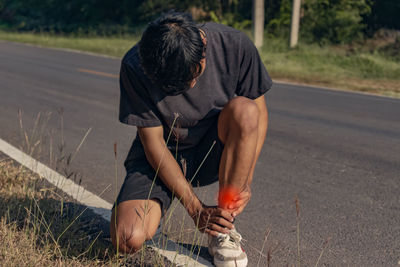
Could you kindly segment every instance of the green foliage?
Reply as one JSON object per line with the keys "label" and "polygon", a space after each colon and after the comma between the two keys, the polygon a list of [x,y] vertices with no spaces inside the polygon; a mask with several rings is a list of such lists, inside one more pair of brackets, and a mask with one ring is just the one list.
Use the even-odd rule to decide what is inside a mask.
{"label": "green foliage", "polygon": [[[273,18],[268,21],[267,28],[268,32],[272,33],[276,35],[288,35],[290,27],[291,21],[292,0],[281,0],[280,3],[278,12],[277,12]],[[280,1],[275,1],[278,2]]]}
{"label": "green foliage", "polygon": [[301,28],[303,36],[307,36],[309,40],[320,43],[321,44],[329,42],[334,43],[348,43],[354,40],[361,38],[366,27],[366,25],[363,21],[363,16],[367,15],[371,12],[370,3],[368,0],[308,0],[304,5],[304,16],[302,20]]}
{"label": "green foliage", "polygon": [[160,14],[169,10],[172,9],[179,11],[185,11],[190,6],[190,2],[188,1],[168,0],[151,0],[147,1],[143,1],[143,3],[138,6],[139,19],[145,21],[150,21],[154,19],[160,15]]}
{"label": "green foliage", "polygon": [[6,25],[15,30],[43,31],[48,32],[88,34],[86,33],[103,34],[133,33],[131,32],[157,17],[162,13],[172,9],[179,11],[197,11],[198,14],[194,14],[196,19],[201,19],[210,20],[211,13],[217,16],[222,23],[244,27],[250,23],[239,13],[244,9],[243,4],[252,0],[228,0],[215,1],[209,0],[151,0],[147,1],[131,0],[121,0],[117,1],[107,0],[71,0],[67,1],[57,0],[0,0],[0,25]]}
{"label": "green foliage", "polygon": [[373,32],[381,28],[395,29],[400,30],[400,21],[399,17],[400,11],[400,0],[374,0],[373,2],[371,15],[364,18],[368,24],[369,32]]}
{"label": "green foliage", "polygon": [[[203,21],[213,21],[231,26],[242,30],[250,28],[252,17],[252,0],[150,0],[146,1],[134,0],[67,0],[0,0],[0,28],[7,29],[39,32],[62,33],[72,33],[79,36],[84,35],[113,35],[134,34],[142,30],[147,23],[157,17],[162,13],[171,9],[179,11],[191,12],[196,20]],[[371,36],[381,27],[400,29],[400,21],[398,17],[400,10],[400,0],[303,0],[301,23],[301,39],[321,44],[328,43],[349,43],[362,37],[367,33]],[[265,0],[265,20],[267,32],[275,36],[288,38],[290,29],[292,6],[293,0]]]}
{"label": "green foliage", "polygon": [[13,29],[22,30],[72,33],[70,32],[87,33],[94,32],[100,34],[110,34],[122,31],[131,20],[126,18],[135,15],[134,1],[86,0],[88,1],[72,0],[67,1],[57,0],[0,0],[0,23],[8,25]]}
{"label": "green foliage", "polygon": [[217,16],[215,12],[211,10],[210,14],[209,12],[211,21],[218,23],[224,24],[240,30],[243,30],[251,27],[253,21],[249,20],[243,19],[237,19],[238,15],[236,15],[233,13],[227,13],[223,15],[225,16]]}

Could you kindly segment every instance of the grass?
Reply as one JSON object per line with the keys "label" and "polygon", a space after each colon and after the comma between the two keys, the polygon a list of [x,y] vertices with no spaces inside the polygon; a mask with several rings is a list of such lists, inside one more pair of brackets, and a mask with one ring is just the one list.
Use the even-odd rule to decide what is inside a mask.
{"label": "grass", "polygon": [[361,46],[355,51],[348,47],[344,46],[331,46],[321,47],[317,45],[312,45],[300,44],[297,48],[290,50],[282,39],[272,39],[267,41],[261,51],[261,57],[272,77],[284,81],[333,87],[341,89],[359,91],[379,94],[387,96],[400,97],[400,61],[376,50],[372,51],[367,50],[363,50]]}
{"label": "grass", "polygon": [[[285,39],[272,38],[266,38],[264,46],[260,50],[261,57],[273,79],[283,81],[331,87],[335,88],[373,93],[393,97],[400,97],[400,60],[395,48],[399,40],[388,40],[385,45],[376,46],[367,45],[372,42],[350,46],[323,46],[300,43],[296,49],[289,49]],[[140,35],[132,35],[109,37],[94,36],[90,37],[82,37],[59,35],[9,32],[0,29],[0,39],[49,47],[65,48],[112,56],[120,58],[140,39]],[[384,50],[390,46],[396,55],[389,55]]]}
{"label": "grass", "polygon": [[[0,154],[0,266],[44,266],[48,265],[67,266],[97,266],[101,267],[116,266],[166,266],[166,262],[149,248],[145,248],[138,254],[131,256],[119,256],[115,254],[109,240],[108,227],[108,222],[93,213],[89,210],[61,192],[56,188],[45,183],[43,179]],[[148,255],[144,259],[141,254]]]}
{"label": "grass", "polygon": [[[175,266],[147,246],[134,255],[121,255],[112,248],[108,231],[109,223],[95,214],[55,187],[48,184],[44,179],[0,153],[0,266],[43,266],[51,264],[70,266]],[[39,113],[36,118],[32,129],[24,129],[23,111],[19,110],[18,115],[21,134],[21,149],[32,156],[38,157],[45,152],[43,146],[49,134],[56,139],[57,134],[46,129],[52,113]],[[55,159],[49,161],[55,163],[53,167],[75,180],[79,175],[72,171],[70,164],[88,135],[88,131],[74,152],[67,155],[64,150],[66,145],[62,134],[58,152]],[[197,229],[192,229],[187,234],[192,235],[192,243],[188,243],[191,256],[198,256],[200,244],[202,240]],[[169,235],[174,234],[169,232],[171,225],[167,222],[161,225],[167,233],[153,242],[164,244]],[[173,209],[168,212],[167,221],[172,217]],[[62,110],[60,111],[61,119],[61,130],[63,127]],[[114,151],[116,156],[117,149],[115,144]],[[183,231],[177,235],[182,236]],[[52,140],[57,144],[57,140]]]}
{"label": "grass", "polygon": [[95,53],[105,55],[117,57],[121,57],[139,40],[139,36],[132,36],[132,35],[121,37],[115,37],[111,38],[98,36],[99,37],[76,37],[72,36],[43,34],[23,33],[9,32],[0,30],[0,39],[15,42],[31,44],[47,47],[64,48]]}
{"label": "grass", "polygon": [[43,186],[41,179],[24,168],[16,165],[11,160],[4,158],[0,162],[0,241],[0,261],[2,266],[43,266],[51,264],[59,264],[62,260],[66,265],[77,266],[107,266],[105,259],[109,258],[110,248],[106,241],[101,238],[101,231],[90,231],[99,227],[93,227],[99,222],[92,218],[80,218],[62,235],[63,231],[71,224],[71,218],[76,217],[85,208],[62,196],[55,188]]}
{"label": "grass", "polygon": [[[61,266],[169,266],[166,260],[148,247],[144,247],[140,252],[134,255],[118,255],[112,247],[109,236],[109,222],[94,213],[85,206],[78,203],[74,198],[70,197],[57,188],[51,185],[44,179],[0,153],[0,266],[43,266],[51,264]],[[39,113],[36,117],[32,129],[26,129],[22,110],[19,110],[18,115],[21,139],[21,149],[28,154],[37,158],[47,153],[45,148],[46,140],[50,145],[50,151],[55,150],[48,164],[71,179],[81,181],[80,175],[72,170],[70,165],[89,133],[89,129],[78,146],[73,153],[66,154],[64,136],[61,130],[61,141],[57,140],[58,132],[48,129],[47,125],[52,113]],[[61,109],[60,113],[61,129],[63,129],[63,117]],[[53,145],[58,149],[52,149]]]}

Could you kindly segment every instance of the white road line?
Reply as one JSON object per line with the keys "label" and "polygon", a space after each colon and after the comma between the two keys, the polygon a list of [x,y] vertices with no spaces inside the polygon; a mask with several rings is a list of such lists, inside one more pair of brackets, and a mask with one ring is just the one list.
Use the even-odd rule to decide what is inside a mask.
{"label": "white road line", "polygon": [[[0,138],[0,151],[32,171],[36,173],[61,190],[78,201],[80,203],[86,206],[94,212],[106,220],[110,222],[112,204],[85,189],[85,188],[77,184],[43,164],[33,158]],[[205,265],[197,262],[191,258],[184,255],[177,254],[176,250],[161,249],[156,247],[153,247],[157,252],[165,257],[179,266],[195,266],[202,267],[213,266],[211,265]]]}
{"label": "white road line", "polygon": [[369,92],[355,91],[344,89],[332,87],[323,86],[311,84],[303,83],[292,82],[279,80],[280,79],[273,79],[273,84],[287,85],[299,87],[308,87],[313,89],[317,89],[327,91],[339,92],[353,94],[359,95],[376,97],[381,98],[392,100],[398,100],[399,98],[392,96],[382,95],[374,93]]}

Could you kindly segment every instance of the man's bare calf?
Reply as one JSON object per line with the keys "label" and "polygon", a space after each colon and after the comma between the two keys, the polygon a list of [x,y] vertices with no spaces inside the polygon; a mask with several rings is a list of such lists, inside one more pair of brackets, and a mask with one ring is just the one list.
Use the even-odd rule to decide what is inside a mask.
{"label": "man's bare calf", "polygon": [[[219,175],[220,195],[218,205],[224,209],[235,210],[233,215],[235,216],[241,212],[249,200],[251,195],[250,190],[250,185],[253,177],[254,167],[259,155],[263,143],[265,138],[268,117],[264,97],[253,100],[243,97],[237,97],[232,100],[225,106],[220,115],[218,125],[218,136],[225,145],[220,164]],[[239,196],[222,196],[225,194],[233,194],[235,191]],[[229,203],[228,199],[233,197],[236,203]]]}

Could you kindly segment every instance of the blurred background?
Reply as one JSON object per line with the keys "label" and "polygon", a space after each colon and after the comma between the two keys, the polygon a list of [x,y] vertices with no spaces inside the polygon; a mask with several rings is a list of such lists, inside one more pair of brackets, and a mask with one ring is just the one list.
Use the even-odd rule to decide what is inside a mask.
{"label": "blurred background", "polygon": [[[202,21],[214,21],[229,25],[239,29],[247,29],[251,28],[252,12],[252,0],[158,0],[145,1],[131,0],[114,1],[110,0],[91,0],[87,1],[75,0],[68,1],[54,0],[0,0],[0,17],[1,27],[6,30],[17,30],[39,32],[111,35],[126,33],[135,33],[150,21],[169,9],[173,9],[190,12],[195,19]],[[301,35],[304,41],[322,44],[331,43],[349,43],[372,37],[379,29],[389,29],[400,30],[400,20],[398,16],[400,12],[400,1],[394,0],[303,0],[301,19]],[[266,33],[270,37],[284,37],[288,35],[289,31],[292,4],[292,0],[265,0],[265,18]]]}

